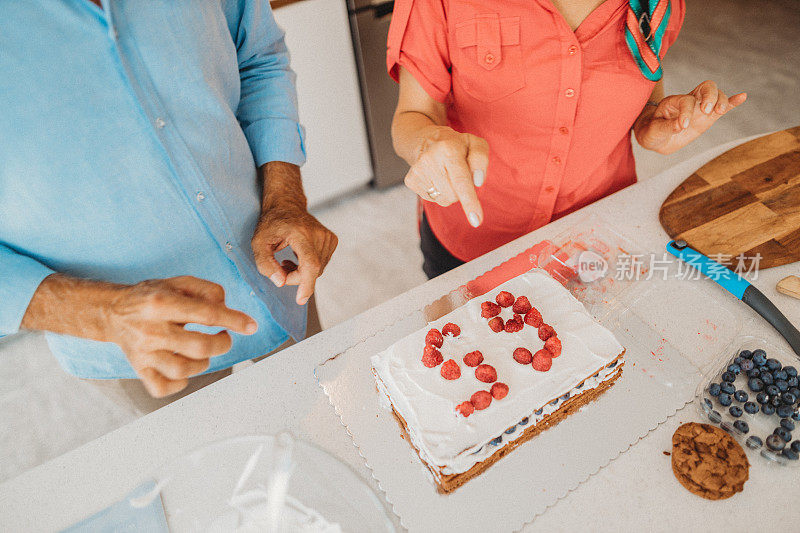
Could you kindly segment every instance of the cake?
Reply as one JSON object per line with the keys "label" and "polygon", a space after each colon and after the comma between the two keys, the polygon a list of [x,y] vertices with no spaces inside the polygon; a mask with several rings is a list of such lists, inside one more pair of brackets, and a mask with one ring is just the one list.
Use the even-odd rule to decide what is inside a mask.
{"label": "cake", "polygon": [[404,434],[430,472],[440,493],[451,492],[489,467],[518,446],[559,422],[608,390],[622,373],[624,349],[611,332],[593,319],[579,301],[567,290],[544,271],[532,270],[467,303],[397,342],[371,359],[378,392],[395,416]]}

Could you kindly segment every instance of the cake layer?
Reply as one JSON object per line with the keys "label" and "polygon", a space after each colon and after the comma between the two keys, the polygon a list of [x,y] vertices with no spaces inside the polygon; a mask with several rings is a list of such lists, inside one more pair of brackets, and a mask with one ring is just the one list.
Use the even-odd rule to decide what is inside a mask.
{"label": "cake layer", "polygon": [[546,415],[534,425],[530,425],[522,430],[518,438],[500,447],[496,448],[492,454],[482,461],[474,465],[468,470],[463,473],[440,476],[436,482],[439,492],[448,493],[454,490],[481,473],[522,444],[530,440],[544,431],[553,427],[569,416],[600,396],[613,386],[622,373],[623,362],[617,366],[617,370],[595,388],[587,390],[560,403],[557,409]]}
{"label": "cake layer", "polygon": [[[420,330],[402,339],[371,359],[379,389],[389,398],[394,410],[405,422],[409,438],[426,464],[446,477],[466,472],[495,452],[488,444],[524,418],[567,393],[614,361],[624,350],[611,333],[592,319],[583,306],[562,286],[543,271],[531,271],[504,284],[485,296],[473,300]],[[528,325],[516,333],[492,332],[481,312],[481,302],[494,298],[499,291],[507,291],[516,296],[526,296],[542,314],[545,322],[554,327],[562,345],[562,351],[548,372],[535,371],[531,365],[518,364],[512,357],[515,348],[524,347],[534,353],[543,347],[536,328]],[[478,390],[489,390],[490,385],[477,380],[473,369],[464,364],[463,355],[474,350],[482,351],[485,362],[497,370],[497,380],[510,386],[508,395],[466,418],[456,413],[456,407]],[[448,322],[456,323],[462,331],[458,337],[446,336],[441,351],[445,361],[452,358],[461,367],[461,378],[446,381],[440,374],[440,367],[428,368],[420,362],[426,334],[430,327],[440,329]],[[505,319],[512,317],[511,308],[506,308],[501,316]]]}

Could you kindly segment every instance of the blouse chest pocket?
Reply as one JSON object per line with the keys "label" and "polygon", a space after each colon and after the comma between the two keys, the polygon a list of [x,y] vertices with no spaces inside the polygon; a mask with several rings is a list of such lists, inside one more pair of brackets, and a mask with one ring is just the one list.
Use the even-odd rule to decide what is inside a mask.
{"label": "blouse chest pocket", "polygon": [[481,14],[472,19],[456,24],[454,30],[456,50],[452,58],[452,76],[454,83],[476,99],[487,102],[492,102],[506,97],[526,86],[520,41],[520,17],[501,17],[497,14]]}

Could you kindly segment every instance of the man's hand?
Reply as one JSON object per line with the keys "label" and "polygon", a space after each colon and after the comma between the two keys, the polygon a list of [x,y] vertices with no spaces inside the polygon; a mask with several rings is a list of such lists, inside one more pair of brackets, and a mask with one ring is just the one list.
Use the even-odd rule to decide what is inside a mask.
{"label": "man's hand", "polygon": [[207,370],[210,357],[226,353],[231,347],[231,337],[225,330],[213,335],[186,330],[185,325],[191,323],[222,328],[246,335],[254,334],[258,326],[252,318],[241,312],[225,307],[223,288],[215,283],[189,276],[146,281],[133,285],[121,285],[73,278],[54,273],[41,283],[30,302],[22,321],[22,328],[50,331],[119,345],[149,393],[155,397],[162,397],[178,392],[187,386],[187,378]]}
{"label": "man's hand", "polygon": [[[231,349],[232,340],[227,330],[247,335],[253,334],[257,329],[257,323],[246,314],[226,307],[224,289],[218,284],[188,276],[167,279],[145,281],[135,285],[121,288],[109,306],[107,322],[107,338],[120,346],[149,393],[155,397],[163,397],[179,391],[188,385],[188,377],[207,371],[210,357],[225,354]],[[187,330],[184,326],[190,323],[226,329],[214,335]]]}
{"label": "man's hand", "polygon": [[704,81],[688,94],[668,96],[660,101],[657,107],[646,106],[634,125],[633,129],[637,140],[642,147],[664,154],[670,154],[687,145],[707,130],[722,116],[732,109],[744,103],[747,97],[746,93],[741,93],[728,97],[716,85],[713,81]]}
{"label": "man's hand", "polygon": [[446,207],[456,202],[460,203],[469,222],[473,227],[477,227],[483,222],[483,212],[475,188],[483,185],[489,160],[489,145],[484,139],[468,133],[459,133],[447,126],[429,126],[420,130],[421,140],[417,156],[405,178],[405,185],[426,201],[431,201]]}
{"label": "man's hand", "polygon": [[[295,299],[298,305],[305,305],[314,292],[316,280],[323,272],[338,244],[338,238],[307,211],[298,167],[287,163],[271,162],[262,167],[264,178],[264,197],[261,215],[251,241],[256,264],[260,273],[269,278],[276,286],[299,285]],[[279,265],[275,257],[276,252],[290,246],[298,259],[298,265],[288,260]]]}

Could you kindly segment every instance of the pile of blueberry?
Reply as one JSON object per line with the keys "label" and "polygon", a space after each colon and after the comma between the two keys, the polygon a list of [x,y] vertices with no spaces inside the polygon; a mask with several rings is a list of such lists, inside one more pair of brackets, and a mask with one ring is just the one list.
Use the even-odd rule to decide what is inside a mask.
{"label": "pile of blueberry", "polygon": [[[783,366],[777,359],[769,358],[763,349],[752,350],[742,350],[733,360],[722,374],[720,382],[711,382],[706,391],[734,418],[733,427],[744,435],[751,431],[747,422],[741,419],[743,414],[756,415],[760,413],[769,417],[776,415],[780,420],[772,434],[765,438],[766,447],[774,453],[778,453],[788,460],[797,460],[800,455],[800,440],[792,440],[792,432],[795,428],[795,422],[800,421],[800,382],[797,369],[792,366]],[[714,403],[707,397],[705,402],[710,411],[708,416],[712,422],[719,423],[722,419],[721,414],[714,409]],[[753,449],[761,448],[764,443],[761,438],[752,435],[747,438],[746,444]],[[741,388],[737,388],[737,381],[741,382]]]}

